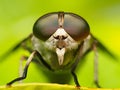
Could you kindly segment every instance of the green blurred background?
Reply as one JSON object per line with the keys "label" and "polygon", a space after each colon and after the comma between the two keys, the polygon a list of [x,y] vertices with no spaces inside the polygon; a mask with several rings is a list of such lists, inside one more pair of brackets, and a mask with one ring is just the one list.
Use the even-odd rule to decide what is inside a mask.
{"label": "green blurred background", "polygon": [[[91,33],[101,41],[101,42],[119,59],[115,60],[103,52],[99,51],[99,81],[101,86],[103,87],[112,88],[116,88],[120,87],[120,0],[99,0],[101,1],[93,0],[0,0],[0,56],[12,47],[31,33],[34,22],[42,15],[49,12],[59,11],[63,11],[72,12],[77,14],[83,17],[87,20],[89,24],[91,29]],[[19,62],[21,56],[27,53],[22,50],[19,50],[11,55],[6,59],[0,61],[0,85],[4,85],[4,84],[18,76]],[[93,61],[94,55],[92,51],[84,60],[84,62],[80,63],[77,68],[76,72],[78,76],[81,86],[94,87],[95,87],[94,83],[93,82]],[[23,81],[26,82],[35,82],[50,83],[49,79],[47,77],[41,70],[37,67],[35,63],[31,63],[29,70],[27,79]],[[70,84],[74,84],[73,78],[72,80],[71,78]]]}

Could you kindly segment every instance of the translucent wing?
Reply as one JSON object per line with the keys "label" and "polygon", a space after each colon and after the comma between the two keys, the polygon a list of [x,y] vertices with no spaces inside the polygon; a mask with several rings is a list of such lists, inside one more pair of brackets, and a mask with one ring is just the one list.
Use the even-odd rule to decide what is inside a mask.
{"label": "translucent wing", "polygon": [[6,58],[12,53],[19,49],[21,47],[22,47],[30,52],[32,51],[30,40],[31,40],[32,34],[30,34],[30,35],[17,44],[12,48],[6,52],[6,53],[1,56],[0,57],[0,62],[4,60]]}
{"label": "translucent wing", "polygon": [[93,38],[95,43],[97,44],[97,48],[99,49],[110,56],[111,58],[116,59],[118,58],[104,46],[98,39],[93,36],[91,37]]}
{"label": "translucent wing", "polygon": [[89,52],[93,50],[93,45],[96,45],[96,49],[97,48],[110,56],[111,58],[116,59],[117,59],[115,55],[106,48],[99,40],[92,35],[91,34],[87,37],[88,38],[84,40],[84,53],[82,57],[84,58]]}

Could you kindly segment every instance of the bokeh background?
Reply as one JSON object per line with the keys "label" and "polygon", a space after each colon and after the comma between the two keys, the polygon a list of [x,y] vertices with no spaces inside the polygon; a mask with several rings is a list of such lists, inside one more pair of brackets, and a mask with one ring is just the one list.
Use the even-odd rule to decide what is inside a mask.
{"label": "bokeh background", "polygon": [[[101,1],[95,0],[0,0],[0,56],[12,47],[31,33],[34,22],[42,15],[49,12],[59,11],[63,11],[72,12],[77,14],[83,17],[87,20],[89,24],[91,29],[91,33],[101,41],[117,58],[116,60],[112,58],[108,55],[101,51],[99,51],[99,82],[102,87],[111,88],[119,88],[120,86],[120,0],[99,0]],[[2,60],[0,60],[0,85],[4,85],[9,81],[13,79],[18,76],[19,61],[21,56],[28,53],[20,49],[7,57],[6,59]],[[94,83],[93,82],[93,67],[94,69],[93,62],[94,54],[92,51],[84,60],[84,61],[79,64],[78,65],[76,72],[78,76],[81,86],[94,87],[95,87]],[[46,75],[42,72],[41,71],[35,63],[31,63],[30,68],[29,66],[28,76],[26,80],[23,81],[26,82],[35,82],[50,83],[50,82]],[[74,85],[74,82],[72,78],[71,79],[69,83]]]}

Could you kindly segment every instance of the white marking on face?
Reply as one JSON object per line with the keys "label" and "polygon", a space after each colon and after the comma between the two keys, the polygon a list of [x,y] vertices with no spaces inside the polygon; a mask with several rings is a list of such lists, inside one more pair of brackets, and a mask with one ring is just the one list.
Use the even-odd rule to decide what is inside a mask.
{"label": "white marking on face", "polygon": [[64,60],[65,48],[59,49],[60,48],[56,48],[56,52],[58,57],[58,61],[59,65],[62,65]]}
{"label": "white marking on face", "polygon": [[61,66],[64,62],[64,56],[65,52],[70,50],[78,48],[78,44],[79,46],[80,42],[79,43],[77,42],[73,39],[72,38],[63,28],[58,28],[54,34],[45,42],[47,46],[47,48],[51,49],[51,50],[55,51],[58,57],[59,66],[60,64]]}
{"label": "white marking on face", "polygon": [[63,36],[67,37],[68,35],[63,28],[59,28],[53,35],[55,37],[59,36]]}

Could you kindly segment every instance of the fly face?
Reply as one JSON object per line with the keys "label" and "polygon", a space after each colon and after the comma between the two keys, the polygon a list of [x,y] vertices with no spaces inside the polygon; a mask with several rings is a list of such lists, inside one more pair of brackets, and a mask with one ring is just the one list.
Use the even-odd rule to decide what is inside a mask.
{"label": "fly face", "polygon": [[[45,59],[52,61],[52,59],[57,60],[56,65],[60,66],[67,65],[73,61],[74,61],[75,56],[74,55],[75,51],[80,48],[78,48],[81,43],[89,34],[89,26],[85,20],[81,17],[77,15],[72,13],[56,12],[54,13],[50,13],[43,16],[38,19],[34,25],[33,29],[33,33],[35,37],[33,39],[34,44],[41,44],[41,42],[43,42],[42,44],[44,45],[41,50],[41,45],[37,45],[39,46],[37,48],[36,45],[34,45],[37,50],[42,54]],[[47,55],[48,53],[51,58],[47,58],[48,56],[47,56],[44,54],[43,53],[43,48],[47,48],[46,53]],[[49,50],[55,52],[54,54],[51,54],[51,52],[49,52]],[[35,41],[36,37],[38,39],[39,39],[36,43]],[[70,56],[67,55],[71,55],[74,57],[66,58]],[[55,61],[52,62],[55,63]],[[66,64],[64,63],[67,62]],[[55,57],[57,58],[54,58]],[[50,63],[51,65],[51,62]],[[55,67],[55,64],[54,65]]]}
{"label": "fly face", "polygon": [[63,28],[59,28],[46,42],[46,44],[49,48],[50,49],[56,52],[58,59],[59,66],[60,65],[62,65],[64,60],[64,56],[67,51],[69,52],[71,50],[77,49],[78,48],[78,44],[80,43],[78,43],[70,37],[70,35],[66,33],[64,29]]}

